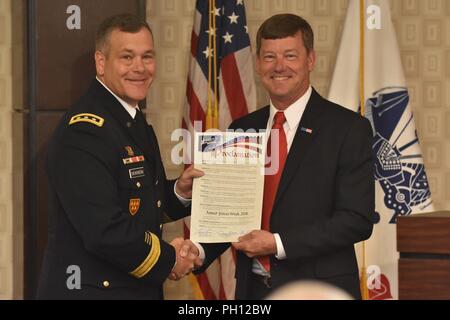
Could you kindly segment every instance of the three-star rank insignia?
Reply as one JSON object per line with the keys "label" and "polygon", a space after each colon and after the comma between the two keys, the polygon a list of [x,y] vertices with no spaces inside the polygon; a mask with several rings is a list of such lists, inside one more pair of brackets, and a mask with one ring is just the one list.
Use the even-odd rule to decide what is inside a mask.
{"label": "three-star rank insignia", "polygon": [[75,115],[69,120],[69,125],[73,125],[73,124],[81,122],[85,122],[93,124],[99,127],[102,127],[105,121],[104,119],[94,114],[86,113],[82,113],[80,114]]}
{"label": "three-star rank insignia", "polygon": [[136,199],[130,199],[129,206],[129,210],[131,215],[134,216],[138,211],[140,207],[140,199],[138,198]]}

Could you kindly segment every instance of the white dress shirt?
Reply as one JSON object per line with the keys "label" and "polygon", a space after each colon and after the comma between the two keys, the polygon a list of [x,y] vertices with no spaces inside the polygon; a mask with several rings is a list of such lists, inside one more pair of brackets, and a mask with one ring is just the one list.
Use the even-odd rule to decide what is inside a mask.
{"label": "white dress shirt", "polygon": [[[284,110],[286,121],[283,126],[286,135],[288,154],[293,141],[301,119],[312,92],[312,88],[310,85],[305,94]],[[278,260],[283,260],[287,258],[281,238],[278,233],[274,233],[274,237],[276,242],[277,252],[275,256]],[[273,120],[275,115],[278,111],[270,100],[270,113],[266,128],[266,140],[267,142],[270,135],[270,131],[273,125]],[[263,268],[258,259],[253,259],[252,272],[261,275],[267,275],[267,272]]]}

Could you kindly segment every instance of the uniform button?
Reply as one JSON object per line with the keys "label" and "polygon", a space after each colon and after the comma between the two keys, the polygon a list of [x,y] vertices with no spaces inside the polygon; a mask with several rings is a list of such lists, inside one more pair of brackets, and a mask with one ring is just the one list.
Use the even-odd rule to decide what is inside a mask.
{"label": "uniform button", "polygon": [[163,228],[163,224],[160,224],[160,230],[164,229]]}
{"label": "uniform button", "polygon": [[157,186],[159,182],[158,179],[157,181],[156,179],[155,186]]}
{"label": "uniform button", "polygon": [[111,285],[110,284],[109,281],[104,281],[103,284],[104,287],[107,288]]}
{"label": "uniform button", "polygon": [[132,124],[129,120],[126,124],[127,127],[130,128],[131,128]]}
{"label": "uniform button", "polygon": [[157,202],[157,207],[160,208],[162,204],[162,203],[159,199]]}
{"label": "uniform button", "polygon": [[141,187],[141,183],[139,182],[137,182],[136,185],[139,189]]}

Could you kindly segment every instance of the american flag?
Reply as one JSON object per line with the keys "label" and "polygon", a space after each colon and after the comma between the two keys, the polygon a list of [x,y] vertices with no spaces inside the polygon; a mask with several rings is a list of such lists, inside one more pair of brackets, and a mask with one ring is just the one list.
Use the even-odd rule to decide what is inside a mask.
{"label": "american flag", "polygon": [[[243,116],[256,109],[256,93],[253,70],[253,64],[245,12],[244,0],[197,0],[191,42],[191,53],[187,83],[187,89],[183,120],[183,128],[189,129],[192,138],[194,130],[203,131],[214,128],[224,131],[233,120]],[[234,275],[235,267],[234,256],[230,248],[202,274],[191,280],[197,292],[196,297],[206,299],[234,299],[235,283]],[[192,150],[193,140],[185,139],[188,144],[185,149],[185,163],[192,163],[190,155]],[[185,224],[185,236],[189,237],[189,220]],[[198,124],[193,127],[196,120]]]}

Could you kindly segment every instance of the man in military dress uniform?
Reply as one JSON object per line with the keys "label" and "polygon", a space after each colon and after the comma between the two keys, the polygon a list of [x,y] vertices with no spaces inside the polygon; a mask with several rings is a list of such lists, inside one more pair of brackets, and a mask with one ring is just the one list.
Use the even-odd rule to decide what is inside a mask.
{"label": "man in military dress uniform", "polygon": [[[105,20],[98,29],[95,57],[97,76],[87,92],[64,116],[50,143],[47,166],[50,188],[49,236],[37,298],[49,299],[162,299],[162,284],[167,278],[178,279],[192,270],[198,251],[189,240],[176,239],[169,244],[161,239],[161,228],[163,220],[181,218],[189,214],[190,208],[186,199],[190,198],[193,178],[202,175],[198,170],[188,168],[176,182],[167,180],[165,174],[156,137],[152,127],[147,124],[138,106],[138,102],[144,99],[153,80],[155,68],[155,56],[152,33],[148,24],[131,15],[118,15]],[[74,278],[73,270],[78,270],[79,279]]]}

